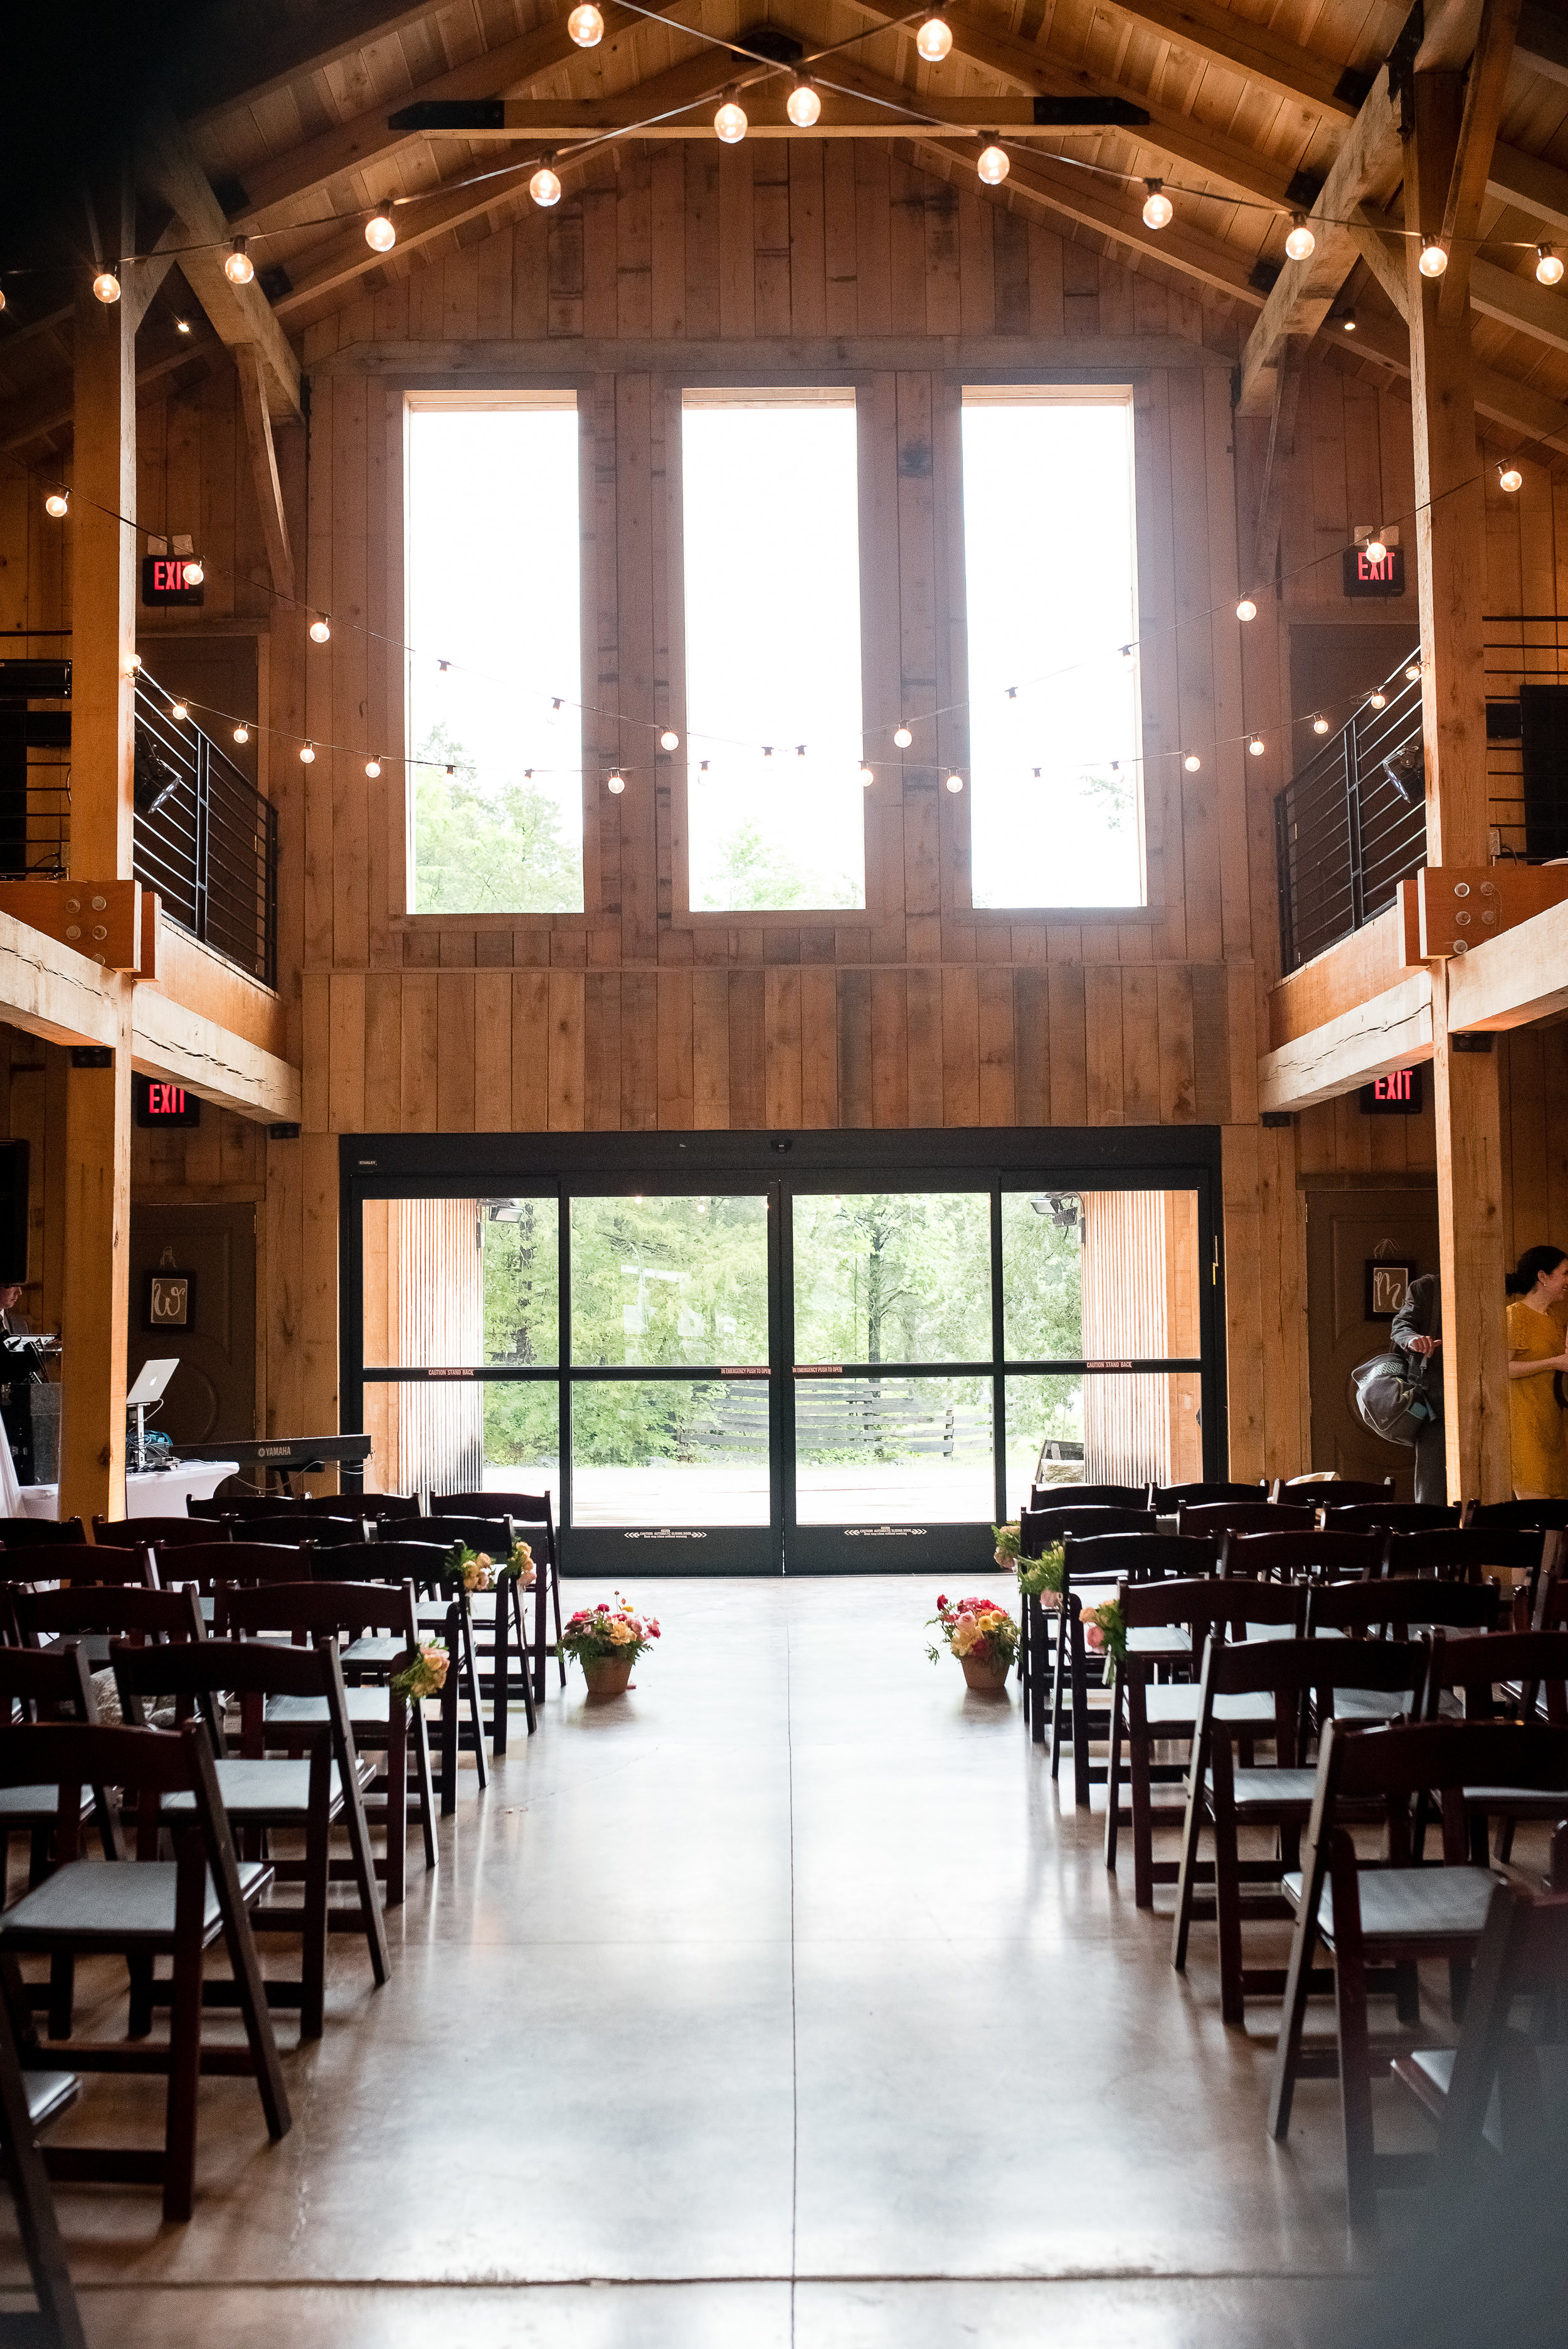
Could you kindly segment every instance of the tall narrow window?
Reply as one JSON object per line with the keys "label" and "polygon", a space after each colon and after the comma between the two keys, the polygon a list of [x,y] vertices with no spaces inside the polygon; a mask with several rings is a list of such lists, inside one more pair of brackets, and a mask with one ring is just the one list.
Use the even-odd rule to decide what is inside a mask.
{"label": "tall narrow window", "polygon": [[407,410],[407,783],[410,911],[423,913],[574,911],[583,909],[579,453],[575,393],[414,395]]}
{"label": "tall narrow window", "polygon": [[1138,634],[1130,395],[1122,390],[965,387],[962,429],[970,744],[973,903],[978,906],[1138,905],[1143,901],[1142,803],[1136,643]]}
{"label": "tall narrow window", "polygon": [[860,907],[864,902],[862,742],[856,419],[853,389],[686,391],[682,439],[690,904],[696,910]]}

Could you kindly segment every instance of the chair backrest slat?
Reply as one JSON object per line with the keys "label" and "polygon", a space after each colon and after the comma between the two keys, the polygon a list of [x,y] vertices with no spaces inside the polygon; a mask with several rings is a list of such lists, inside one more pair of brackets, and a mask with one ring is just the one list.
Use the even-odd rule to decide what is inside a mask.
{"label": "chair backrest slat", "polygon": [[1546,1558],[1554,1558],[1563,1538],[1557,1532],[1536,1529],[1501,1529],[1485,1526],[1466,1528],[1449,1527],[1408,1532],[1393,1530],[1386,1537],[1384,1572],[1395,1576],[1432,1574],[1446,1579],[1477,1582],[1489,1573],[1511,1570],[1528,1578],[1532,1591]]}
{"label": "chair backrest slat", "polygon": [[96,1515],[92,1520],[94,1546],[132,1550],[157,1542],[166,1545],[198,1544],[218,1538],[208,1526],[191,1517],[150,1516],[111,1521]]}
{"label": "chair backrest slat", "polygon": [[88,1538],[79,1515],[60,1521],[36,1518],[20,1515],[0,1516],[0,1545],[7,1550],[50,1547],[55,1545],[79,1546]]}
{"label": "chair backrest slat", "polygon": [[1460,1514],[1459,1506],[1394,1503],[1340,1506],[1325,1502],[1326,1528],[1338,1531],[1397,1530],[1408,1531],[1433,1530],[1447,1526],[1459,1527]]}
{"label": "chair backrest slat", "polygon": [[1217,1502],[1264,1503],[1268,1496],[1268,1486],[1261,1480],[1251,1485],[1215,1480],[1161,1485],[1151,1484],[1149,1490],[1149,1506],[1160,1514],[1171,1514],[1183,1505],[1200,1505]]}
{"label": "chair backrest slat", "polygon": [[1254,1500],[1249,1503],[1218,1502],[1179,1505],[1176,1514],[1178,1534],[1223,1535],[1228,1532],[1263,1534],[1311,1531],[1315,1522],[1316,1509]]}
{"label": "chair backrest slat", "polygon": [[1500,1606],[1499,1594],[1487,1586],[1443,1583],[1429,1579],[1382,1578],[1364,1582],[1316,1585],[1309,1591],[1307,1619],[1309,1636],[1326,1630],[1365,1631],[1376,1628],[1441,1625],[1449,1628],[1491,1631],[1497,1626]]}
{"label": "chair backrest slat", "polygon": [[1215,1571],[1219,1544],[1206,1537],[1155,1534],[1114,1534],[1082,1537],[1068,1534],[1064,1544],[1064,1569],[1073,1579],[1113,1575],[1132,1583],[1171,1577],[1200,1577]]}
{"label": "chair backrest slat", "polygon": [[249,1587],[222,1585],[215,1594],[214,1628],[220,1636],[258,1637],[270,1631],[321,1636],[376,1630],[404,1635],[410,1648],[417,1644],[412,1588],[407,1584],[315,1581]]}
{"label": "chair backrest slat", "polygon": [[315,1550],[312,1542],[287,1545],[223,1539],[202,1545],[182,1545],[165,1550],[155,1544],[152,1552],[161,1581],[166,1585],[193,1583],[208,1593],[221,1583],[295,1582],[311,1578]]}
{"label": "chair backrest slat", "polygon": [[1315,1579],[1363,1579],[1379,1571],[1383,1538],[1376,1533],[1353,1534],[1321,1531],[1265,1531],[1254,1533],[1237,1531],[1226,1535],[1222,1557],[1222,1571],[1228,1575],[1246,1575],[1276,1579],[1298,1577]]}
{"label": "chair backrest slat", "polygon": [[203,1639],[204,1627],[195,1588],[164,1590],[127,1585],[74,1588],[42,1591],[12,1586],[9,1594],[19,1637],[26,1646],[36,1646],[44,1640],[90,1635],[131,1636],[170,1641]]}
{"label": "chair backrest slat", "polygon": [[1037,1510],[1031,1509],[1020,1512],[1020,1548],[1024,1557],[1036,1557],[1068,1535],[1082,1537],[1112,1535],[1151,1536],[1157,1532],[1153,1513],[1141,1507],[1126,1508],[1104,1505],[1063,1505]]}
{"label": "chair backrest slat", "polygon": [[1032,1485],[1028,1506],[1032,1511],[1067,1506],[1105,1506],[1144,1511],[1148,1506],[1148,1485],[1094,1484],[1076,1485],[1064,1483],[1059,1485]]}
{"label": "chair backrest slat", "polygon": [[1251,1622],[1289,1626],[1298,1630],[1305,1619],[1306,1595],[1305,1587],[1260,1583],[1207,1576],[1198,1578],[1171,1578],[1119,1585],[1119,1603],[1128,1629],[1187,1624],[1196,1628],[1226,1624],[1243,1627]]}

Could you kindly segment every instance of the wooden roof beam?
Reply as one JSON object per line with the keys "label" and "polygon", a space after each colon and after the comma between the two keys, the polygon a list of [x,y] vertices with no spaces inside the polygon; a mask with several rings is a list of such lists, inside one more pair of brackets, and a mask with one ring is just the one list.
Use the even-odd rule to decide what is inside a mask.
{"label": "wooden roof beam", "polygon": [[302,419],[300,364],[257,282],[235,286],[223,273],[224,248],[232,233],[185,134],[169,115],[160,113],[145,121],[136,157],[139,181],[168,206],[186,230],[192,248],[179,252],[181,269],[192,293],[220,338],[229,347],[257,346],[265,363],[268,409],[275,422]]}
{"label": "wooden roof beam", "polygon": [[1521,15],[1515,51],[1521,61],[1532,71],[1568,87],[1568,25],[1556,0],[1525,0]]}
{"label": "wooden roof beam", "polygon": [[[1474,404],[1478,414],[1505,428],[1509,433],[1568,456],[1568,405],[1494,368],[1478,365],[1474,367]],[[1410,370],[1408,335],[1400,321],[1361,311],[1353,347],[1348,340],[1337,347],[1367,357],[1408,378]]]}
{"label": "wooden roof beam", "polygon": [[1229,71],[1268,88],[1279,97],[1346,121],[1355,118],[1367,93],[1368,79],[1231,10],[1219,0],[1111,0],[1115,13]]}
{"label": "wooden roof beam", "polygon": [[1487,193],[1523,212],[1552,229],[1568,234],[1568,171],[1500,141],[1494,145]]}
{"label": "wooden roof beam", "polygon": [[1346,223],[1369,198],[1386,202],[1401,181],[1404,167],[1398,106],[1386,67],[1381,69],[1309,215],[1315,237],[1315,252],[1304,262],[1286,261],[1243,351],[1240,369],[1239,413],[1251,416],[1269,416],[1274,402],[1274,375],[1287,336],[1316,334],[1360,254],[1354,232]]}
{"label": "wooden roof beam", "polygon": [[1476,50],[1466,88],[1458,150],[1443,212],[1441,241],[1451,260],[1439,293],[1439,312],[1446,317],[1462,315],[1469,297],[1470,266],[1512,58],[1521,0],[1485,0]]}
{"label": "wooden roof beam", "polygon": [[388,5],[388,0],[339,0],[286,15],[271,0],[232,0],[197,21],[174,82],[176,108],[183,119],[197,121],[262,99],[440,13],[434,0],[402,0],[402,5]]}

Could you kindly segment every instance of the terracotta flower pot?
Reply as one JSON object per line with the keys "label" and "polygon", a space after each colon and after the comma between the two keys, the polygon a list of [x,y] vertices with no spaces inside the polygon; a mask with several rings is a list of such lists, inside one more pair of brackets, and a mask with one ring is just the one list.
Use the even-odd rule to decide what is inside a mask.
{"label": "terracotta flower pot", "polygon": [[583,1669],[588,1697],[594,1699],[603,1699],[617,1696],[626,1692],[633,1669],[633,1659],[603,1658],[595,1660],[583,1659]]}
{"label": "terracotta flower pot", "polygon": [[959,1658],[968,1689],[986,1692],[1002,1692],[1006,1690],[1010,1666],[995,1666],[970,1655]]}

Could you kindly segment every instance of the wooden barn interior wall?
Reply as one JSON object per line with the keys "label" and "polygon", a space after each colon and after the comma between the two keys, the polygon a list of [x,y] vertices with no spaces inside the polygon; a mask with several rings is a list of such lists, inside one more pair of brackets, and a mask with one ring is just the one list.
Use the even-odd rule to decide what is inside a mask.
{"label": "wooden barn interior wall", "polygon": [[[1342,1102],[1265,1132],[1254,1118],[1260,1004],[1278,962],[1271,807],[1302,730],[1289,705],[1289,629],[1346,621],[1336,558],[1357,522],[1408,516],[1413,495],[1407,388],[1320,350],[1309,360],[1284,486],[1275,590],[1249,630],[1230,616],[1249,557],[1264,442],[1255,424],[1233,431],[1227,372],[1252,314],[1109,257],[881,146],[782,145],[628,150],[548,216],[537,212],[384,265],[379,285],[305,327],[312,419],[277,441],[303,601],[334,614],[332,644],[308,647],[300,609],[272,603],[233,374],[221,355],[153,385],[139,409],[139,519],[160,533],[191,530],[210,564],[201,630],[266,635],[264,784],[280,812],[280,988],[305,1085],[303,1136],[270,1142],[259,1127],[190,1137],[212,1156],[138,1154],[137,1193],[250,1185],[265,1190],[266,1426],[273,1433],[337,1423],[336,1135],[357,1132],[1219,1123],[1222,1127],[1232,1468],[1240,1475],[1307,1466],[1301,1177],[1315,1167],[1389,1172],[1430,1163],[1430,1122],[1362,1121]],[[1081,367],[1134,385],[1150,901],[1146,915],[975,916],[964,911],[966,808],[914,777],[871,808],[866,917],[687,923],[673,902],[677,807],[668,785],[590,800],[588,909],[584,916],[407,919],[398,907],[400,782],[362,773],[397,708],[396,657],[365,629],[402,636],[390,417],[404,380],[449,380],[463,342],[515,343],[518,375],[571,365],[573,344],[659,342],[659,367],[580,371],[596,654],[629,718],[663,715],[670,574],[662,450],[679,340],[733,349],[737,378],[776,368],[786,339],[875,336],[1045,337],[1053,375]],[[963,698],[956,374],[936,366],[860,373],[870,721]],[[1527,458],[1521,496],[1489,491],[1489,609],[1555,610],[1568,558],[1568,487]],[[15,477],[0,483],[0,626],[68,626],[70,542]],[[1513,1216],[1536,1237],[1561,1152],[1520,1128],[1552,1098],[1535,1087],[1511,1094],[1510,1156],[1542,1202]],[[1163,334],[1205,347],[1212,364],[1128,367],[1120,338]],[[52,1053],[25,1038],[21,1093],[42,1117]],[[1194,776],[1180,761],[1188,742],[1217,743]],[[305,734],[330,745],[307,770],[294,753]],[[1269,748],[1249,760],[1241,741],[1256,726]]]}

